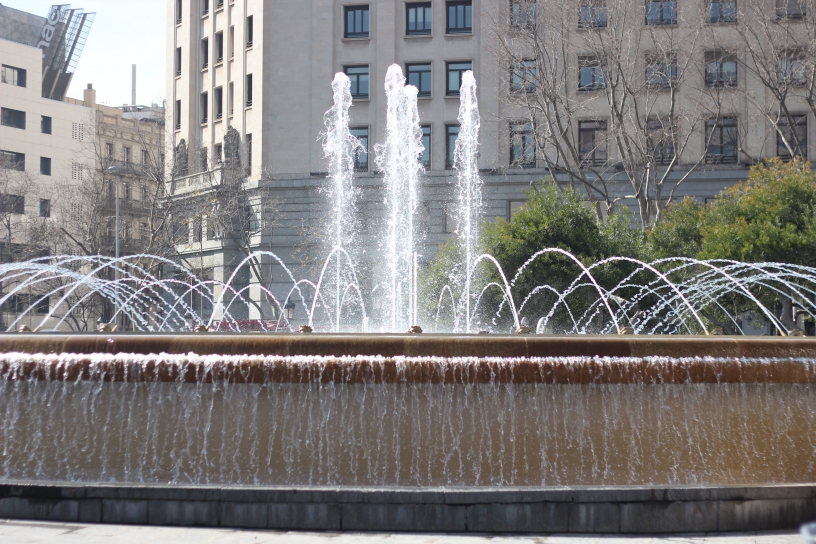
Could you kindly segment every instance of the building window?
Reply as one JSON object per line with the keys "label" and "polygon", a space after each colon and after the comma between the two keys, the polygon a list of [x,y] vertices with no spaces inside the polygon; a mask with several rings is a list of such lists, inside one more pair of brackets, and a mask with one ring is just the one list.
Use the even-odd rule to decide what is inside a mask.
{"label": "building window", "polygon": [[607,8],[605,0],[583,0],[580,7],[578,27],[583,29],[592,28],[606,28],[608,23]]}
{"label": "building window", "polygon": [[215,35],[215,64],[217,65],[223,63],[224,51],[224,41],[223,32],[217,32]]}
{"label": "building window", "polygon": [[407,65],[408,84],[415,86],[418,90],[418,96],[431,96],[431,88],[432,66],[429,64],[411,64]]}
{"label": "building window", "polygon": [[783,51],[781,55],[779,79],[781,84],[799,87],[804,86],[808,83],[808,79],[806,73],[804,60],[805,56],[801,50],[790,50]]}
{"label": "building window", "polygon": [[254,28],[253,27],[253,16],[248,16],[246,26],[246,39],[247,37],[246,46],[247,48],[251,48],[253,45]]}
{"label": "building window", "polygon": [[175,5],[176,9],[175,10],[175,20],[177,25],[182,23],[182,0],[176,0]]}
{"label": "building window", "polygon": [[223,87],[216,87],[214,90],[214,98],[213,102],[214,114],[214,119],[217,121],[222,119],[223,115]]}
{"label": "building window", "polygon": [[646,25],[677,25],[677,1],[646,1]]}
{"label": "building window", "polygon": [[176,100],[175,104],[174,117],[174,126],[175,130],[180,130],[181,126],[181,100]]}
{"label": "building window", "polygon": [[208,68],[209,60],[209,47],[208,38],[201,39],[201,45],[202,61],[201,68],[204,69]]}
{"label": "building window", "polygon": [[234,30],[234,26],[229,26],[228,43],[228,53],[229,59],[234,59],[234,38],[235,34]]}
{"label": "building window", "polygon": [[51,158],[41,157],[40,160],[40,175],[51,176]]}
{"label": "building window", "polygon": [[25,171],[25,156],[23,153],[11,152],[13,151],[0,150],[0,167],[7,169],[22,171]]}
{"label": "building window", "polygon": [[510,92],[515,94],[534,93],[536,89],[537,68],[535,59],[527,59],[519,62],[514,65],[511,71],[510,86]]}
{"label": "building window", "polygon": [[369,98],[369,66],[348,66],[344,68],[345,74],[349,77],[351,84],[351,94],[352,98],[363,99]]}
{"label": "building window", "polygon": [[143,222],[140,223],[139,234],[139,239],[143,241],[147,241],[149,237],[149,233],[148,224],[149,223]]}
{"label": "building window", "polygon": [[203,92],[200,96],[201,121],[201,124],[206,124],[208,121],[208,92]]}
{"label": "building window", "polygon": [[47,218],[51,216],[51,204],[49,199],[40,199],[39,208],[39,213],[40,217]]}
{"label": "building window", "polygon": [[738,159],[738,126],[736,118],[722,118],[720,119],[709,119],[707,122],[707,144],[706,162],[710,164],[719,164],[736,163]]}
{"label": "building window", "polygon": [[150,162],[149,157],[149,152],[146,150],[142,150],[141,153],[141,163],[143,166],[147,166]]}
{"label": "building window", "polygon": [[431,34],[432,28],[432,12],[431,3],[410,3],[406,5],[406,35],[427,35]]}
{"label": "building window", "polygon": [[536,4],[535,0],[510,0],[510,27],[516,29],[535,29],[536,25]]}
{"label": "building window", "polygon": [[123,162],[125,166],[129,166],[131,163],[132,156],[131,155],[131,148],[129,147],[123,147]]}
{"label": "building window", "polygon": [[105,146],[106,151],[106,155],[105,155],[108,162],[110,162],[115,159],[114,158],[114,144],[112,143],[106,143]]}
{"label": "building window", "polygon": [[516,201],[510,200],[512,201],[508,201],[508,221],[511,221],[518,211],[524,208],[526,201]]}
{"label": "building window", "polygon": [[648,151],[651,155],[652,163],[656,165],[667,165],[674,159],[675,153],[672,125],[670,121],[658,118],[647,119],[646,125],[648,146]]}
{"label": "building window", "polygon": [[216,9],[222,9],[224,6],[224,0],[217,0],[216,5]]}
{"label": "building window", "polygon": [[246,77],[246,107],[252,107],[253,103],[253,81],[252,74],[248,74]]}
{"label": "building window", "polygon": [[445,165],[446,169],[453,169],[455,162],[455,157],[456,141],[458,137],[460,129],[460,125],[446,125],[446,158]]}
{"label": "building window", "polygon": [[607,125],[606,121],[579,121],[579,135],[580,157],[583,166],[601,166],[606,164],[608,156],[607,144]]}
{"label": "building window", "polygon": [[472,70],[472,62],[449,62],[447,65],[447,71],[446,94],[449,96],[459,95],[460,90],[464,73],[469,70]]}
{"label": "building window", "polygon": [[247,164],[247,175],[251,175],[252,163],[252,134],[247,134],[245,138],[245,145]]}
{"label": "building window", "polygon": [[536,166],[535,143],[532,123],[512,123],[510,126],[510,167],[531,168]]}
{"label": "building window", "polygon": [[356,137],[360,144],[354,151],[354,167],[355,171],[362,172],[368,171],[369,163],[369,131],[368,127],[358,127],[349,129],[352,136]]}
{"label": "building window", "polygon": [[678,70],[677,59],[673,55],[669,56],[662,56],[647,57],[646,63],[646,82],[648,87],[655,89],[662,89],[671,88],[675,86],[677,82]]}
{"label": "building window", "polygon": [[2,65],[0,71],[0,80],[4,83],[16,86],[26,87],[26,70],[6,65]]}
{"label": "building window", "polygon": [[425,169],[427,170],[431,168],[431,125],[423,125],[421,128],[422,133],[421,140],[423,148],[421,158],[421,162]]}
{"label": "building window", "polygon": [[25,129],[26,119],[26,114],[22,111],[5,108],[0,108],[0,125],[21,129]]}
{"label": "building window", "polygon": [[222,163],[223,161],[223,144],[215,144],[214,149],[213,160],[218,164]]}
{"label": "building window", "polygon": [[807,115],[793,115],[790,120],[786,117],[780,118],[777,129],[777,155],[784,160],[789,160],[794,156],[798,156],[803,158],[807,158]]}
{"label": "building window", "polygon": [[41,133],[46,134],[52,134],[52,118],[49,116],[41,116]]}
{"label": "building window", "polygon": [[706,65],[705,69],[706,85],[709,87],[737,87],[737,60],[735,55],[722,52],[710,52],[706,54]]}
{"label": "building window", "polygon": [[776,10],[777,18],[784,19],[803,19],[807,14],[807,4],[808,0],[776,0]]}
{"label": "building window", "polygon": [[142,184],[140,187],[140,201],[145,202],[149,200],[149,194],[147,185]]}
{"label": "building window", "polygon": [[25,201],[24,196],[9,194],[0,195],[0,208],[3,212],[12,214],[23,215],[25,212]]}
{"label": "building window", "polygon": [[707,22],[715,24],[720,23],[735,23],[737,20],[737,2],[735,1],[708,2],[706,7],[707,11]]}
{"label": "building window", "polygon": [[578,91],[595,91],[605,89],[606,85],[605,80],[605,67],[601,60],[597,57],[579,57],[579,80]]}
{"label": "building window", "polygon": [[472,33],[472,0],[463,0],[447,2],[447,34],[462,33]]}
{"label": "building window", "polygon": [[180,77],[182,69],[182,48],[177,46],[175,54],[175,77]]}
{"label": "building window", "polygon": [[349,6],[345,7],[345,28],[344,36],[347,38],[369,38],[369,5],[360,5],[358,6]]}
{"label": "building window", "polygon": [[202,15],[207,15],[209,12],[209,0],[202,0]]}

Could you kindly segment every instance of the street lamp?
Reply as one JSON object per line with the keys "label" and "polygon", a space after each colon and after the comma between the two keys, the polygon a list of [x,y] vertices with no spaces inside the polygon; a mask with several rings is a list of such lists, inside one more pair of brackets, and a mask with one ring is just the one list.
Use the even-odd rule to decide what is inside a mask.
{"label": "street lamp", "polygon": [[116,176],[115,203],[115,257],[116,261],[114,270],[115,278],[115,292],[114,311],[116,318],[116,324],[119,325],[118,299],[119,265],[118,260],[120,256],[119,244],[120,212],[120,200],[119,196],[121,176],[121,169],[114,165],[107,168],[107,172]]}
{"label": "street lamp", "polygon": [[291,321],[293,319],[294,315],[294,311],[296,306],[294,302],[293,301],[289,301],[284,305],[285,315],[287,321]]}

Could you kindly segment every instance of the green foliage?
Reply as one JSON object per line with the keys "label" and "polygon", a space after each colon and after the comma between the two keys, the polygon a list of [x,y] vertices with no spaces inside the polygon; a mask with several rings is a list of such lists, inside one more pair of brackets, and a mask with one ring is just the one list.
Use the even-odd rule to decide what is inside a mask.
{"label": "green foliage", "polygon": [[648,240],[653,256],[658,259],[673,257],[696,257],[702,249],[702,235],[700,229],[700,220],[705,207],[692,198],[687,198],[670,207],[661,222],[656,223],[648,234]]}
{"label": "green foliage", "polygon": [[[545,182],[526,191],[527,203],[515,213],[509,222],[501,218],[483,224],[481,232],[481,251],[495,257],[511,282],[517,272],[530,258],[542,249],[558,248],[574,255],[583,265],[590,265],[609,256],[641,257],[645,249],[640,229],[634,228],[631,214],[626,207],[609,217],[605,223],[598,220],[594,210],[586,206],[579,193],[571,189],[559,190],[554,182]],[[573,259],[554,251],[537,257],[516,280],[512,293],[518,306],[538,286],[546,284],[558,290],[564,290],[581,274],[581,268]],[[457,302],[461,294],[461,270],[456,267],[462,261],[456,239],[442,245],[427,273],[424,288],[432,297],[435,310],[441,288],[446,284],[453,287]],[[502,305],[503,293],[494,286],[486,292],[480,304],[480,319],[484,326],[495,326],[501,329],[512,327],[511,313],[505,303],[500,316],[493,314]],[[551,291],[541,290],[530,299],[522,313],[530,318],[531,324],[550,309],[558,299]],[[595,269],[592,274],[601,282],[613,285],[632,270],[630,263],[617,262]],[[482,260],[473,290],[477,295],[489,282],[504,283],[498,272],[491,263]],[[598,298],[592,288],[582,296],[583,286],[569,302],[573,312],[580,312]],[[553,320],[569,330],[572,322],[562,305]]]}
{"label": "green foliage", "polygon": [[767,164],[752,168],[747,181],[721,193],[713,205],[703,214],[701,223],[702,241],[701,258],[716,259],[731,259],[746,262],[778,262],[811,265],[816,264],[816,177],[807,164],[801,161],[785,163],[775,159]]}
{"label": "green foliage", "polygon": [[806,162],[796,161],[786,163],[774,159],[765,164],[751,168],[748,180],[720,193],[714,203],[706,207],[691,199],[687,199],[669,209],[662,221],[653,227],[649,234],[649,241],[654,256],[658,258],[677,256],[694,257],[705,259],[727,259],[745,262],[777,262],[810,265],[816,264],[816,177]]}

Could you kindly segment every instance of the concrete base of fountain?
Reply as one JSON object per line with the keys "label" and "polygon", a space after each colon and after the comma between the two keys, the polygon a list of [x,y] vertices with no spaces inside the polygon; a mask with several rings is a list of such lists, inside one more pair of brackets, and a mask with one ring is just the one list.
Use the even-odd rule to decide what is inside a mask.
{"label": "concrete base of fountain", "polygon": [[163,485],[24,483],[6,482],[0,486],[0,518],[97,523],[311,530],[514,533],[691,533],[795,529],[803,522],[816,519],[816,485],[725,486],[510,488],[443,489],[240,487]]}
{"label": "concrete base of fountain", "polygon": [[816,388],[816,339],[796,338],[599,336],[595,337],[396,335],[220,335],[33,334],[0,336],[0,449],[0,517],[68,521],[304,529],[395,531],[649,533],[789,529],[816,518]]}

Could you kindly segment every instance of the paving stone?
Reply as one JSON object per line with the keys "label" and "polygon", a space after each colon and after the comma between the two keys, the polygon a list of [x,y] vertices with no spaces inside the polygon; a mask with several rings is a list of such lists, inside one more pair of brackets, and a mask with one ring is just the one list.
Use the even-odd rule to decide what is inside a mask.
{"label": "paving stone", "polygon": [[172,501],[150,500],[148,504],[148,522],[152,525],[199,526],[217,526],[219,521],[219,503],[212,501]]}
{"label": "paving stone", "polygon": [[695,532],[700,533],[716,531],[718,526],[717,509],[710,501],[692,501],[684,502],[655,502],[629,503],[621,505],[621,517],[620,532],[625,533],[652,533]]}
{"label": "paving stone", "polygon": [[281,504],[268,504],[268,528],[273,529],[330,530],[338,530],[342,528],[341,519],[341,506],[336,504],[318,504],[285,503]]}
{"label": "paving stone", "polygon": [[102,521],[106,523],[147,524],[148,520],[148,501],[143,500],[102,499]]}
{"label": "paving stone", "polygon": [[799,526],[803,520],[816,520],[816,499],[788,499],[781,500],[720,501],[718,505],[719,515],[719,524],[718,529],[722,531],[751,530],[791,529]]}
{"label": "paving stone", "polygon": [[462,532],[466,530],[466,508],[461,506],[433,505],[410,505],[406,504],[398,505],[372,504],[346,504],[341,507],[342,529],[347,530],[374,531],[416,531],[421,527],[423,531],[432,532]]}
{"label": "paving stone", "polygon": [[266,528],[268,525],[268,508],[266,503],[254,503],[222,502],[220,505],[220,526],[225,527],[252,528]]}
{"label": "paving stone", "polygon": [[0,518],[25,519],[59,521],[79,521],[79,501],[71,500],[37,499],[31,498],[7,497],[0,500]]}
{"label": "paving stone", "polygon": [[621,517],[620,504],[614,503],[583,503],[569,505],[569,527],[568,529],[570,533],[619,533]]}
{"label": "paving stone", "polygon": [[469,532],[490,532],[549,533],[566,532],[569,527],[569,503],[525,503],[523,504],[489,504],[469,506],[467,510],[467,526]]}

